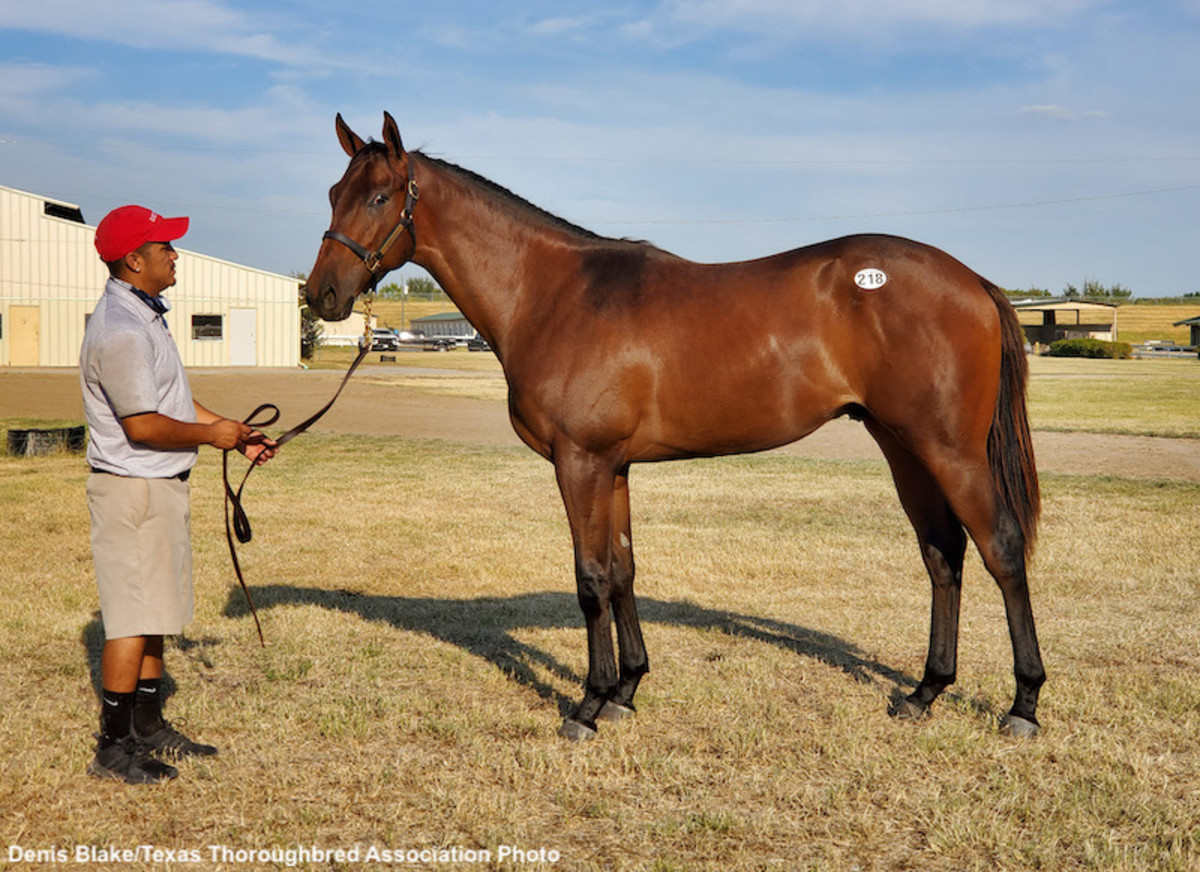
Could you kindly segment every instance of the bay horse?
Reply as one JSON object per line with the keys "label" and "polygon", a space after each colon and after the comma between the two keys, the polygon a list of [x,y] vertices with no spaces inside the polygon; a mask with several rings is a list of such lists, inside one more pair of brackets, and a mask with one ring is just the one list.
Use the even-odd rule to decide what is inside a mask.
{"label": "bay horse", "polygon": [[798,440],[840,415],[859,419],[882,448],[933,586],[928,655],[920,684],[890,712],[900,718],[919,718],[955,679],[962,570],[968,533],[1002,592],[1013,650],[1016,695],[999,728],[1018,737],[1037,734],[1036,705],[1044,674],[1027,584],[1026,565],[1035,538],[1040,499],[1025,402],[1027,371],[1023,335],[1013,309],[997,287],[939,249],[885,234],[849,236],[754,260],[720,264],[693,263],[644,242],[605,238],[555,217],[471,171],[404,147],[395,120],[385,111],[382,142],[365,142],[337,115],[336,136],[351,162],[330,193],[332,220],[306,284],[306,302],[323,320],[345,319],[358,295],[409,260],[429,272],[495,351],[508,382],[510,421],[524,443],[552,463],[572,534],[578,601],[586,621],[588,668],[583,699],[559,730],[569,740],[594,737],[597,720],[618,720],[632,714],[635,690],[649,667],[633,594],[635,572],[628,480],[631,464],[762,451]]}

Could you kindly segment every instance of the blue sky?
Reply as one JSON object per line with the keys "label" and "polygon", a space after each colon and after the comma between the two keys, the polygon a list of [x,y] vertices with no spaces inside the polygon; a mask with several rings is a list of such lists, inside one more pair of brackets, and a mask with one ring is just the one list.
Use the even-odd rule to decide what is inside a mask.
{"label": "blue sky", "polygon": [[645,239],[688,258],[705,262],[747,259],[854,232],[891,232],[939,246],[1004,287],[1062,289],[1091,279],[1148,296],[1200,291],[1200,0],[647,0],[643,2],[378,2],[182,0],[0,0],[0,184],[78,203],[92,225],[113,207],[132,201],[193,218],[185,248],[282,273],[308,270],[329,220],[327,190],[346,167],[332,124],[339,110],[360,135],[378,137],[385,108],[397,118],[406,144],[475,170],[552,212],[604,235]]}

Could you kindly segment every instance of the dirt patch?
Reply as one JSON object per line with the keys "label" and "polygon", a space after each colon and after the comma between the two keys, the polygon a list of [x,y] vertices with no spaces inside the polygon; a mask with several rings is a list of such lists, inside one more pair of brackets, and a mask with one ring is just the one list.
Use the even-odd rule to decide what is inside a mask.
{"label": "dirt patch", "polygon": [[[395,435],[501,446],[521,446],[511,427],[504,402],[418,393],[388,382],[388,377],[411,374],[404,367],[363,367],[369,379],[353,379],[333,409],[311,431],[330,434]],[[1033,433],[1039,468],[1042,472],[1200,481],[1200,440],[1041,431]],[[205,369],[189,373],[196,399],[216,412],[234,417],[245,417],[261,402],[273,402],[282,410],[278,428],[285,429],[309,416],[332,395],[341,377],[341,372],[267,369]],[[0,371],[0,417],[83,422],[78,375],[72,368]],[[806,439],[778,450],[789,455],[831,459],[880,459],[882,454],[861,425],[845,419],[834,421]]]}

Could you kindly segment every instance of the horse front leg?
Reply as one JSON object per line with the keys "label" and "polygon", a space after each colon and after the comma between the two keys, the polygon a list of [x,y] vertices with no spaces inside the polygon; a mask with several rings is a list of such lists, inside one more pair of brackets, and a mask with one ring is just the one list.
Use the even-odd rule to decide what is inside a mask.
{"label": "horse front leg", "polygon": [[617,633],[620,672],[617,689],[601,709],[599,716],[602,720],[619,721],[634,714],[633,699],[642,676],[649,671],[648,660],[637,613],[633,587],[635,571],[632,543],[631,520],[628,484],[628,465],[615,478],[612,529],[615,537],[611,546],[613,568],[611,598]]}
{"label": "horse front leg", "polygon": [[565,450],[555,448],[556,475],[572,534],[578,600],[586,623],[588,646],[588,669],[583,700],[573,713],[565,720],[559,732],[565,738],[576,740],[591,738],[596,732],[596,720],[607,702],[617,692],[618,681],[611,627],[611,604],[614,578],[613,539],[613,498],[616,474],[614,465],[586,452]]}

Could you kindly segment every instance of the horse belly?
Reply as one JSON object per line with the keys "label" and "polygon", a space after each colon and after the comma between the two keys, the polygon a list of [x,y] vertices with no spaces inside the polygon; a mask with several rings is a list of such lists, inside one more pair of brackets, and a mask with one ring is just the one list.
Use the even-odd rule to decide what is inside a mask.
{"label": "horse belly", "polygon": [[772,355],[763,364],[755,366],[711,366],[713,358],[706,359],[703,372],[685,379],[667,370],[661,379],[655,405],[637,434],[645,452],[657,459],[692,456],[711,456],[760,451],[791,443],[815,431],[838,413],[848,399],[838,380],[812,376],[814,367]]}

